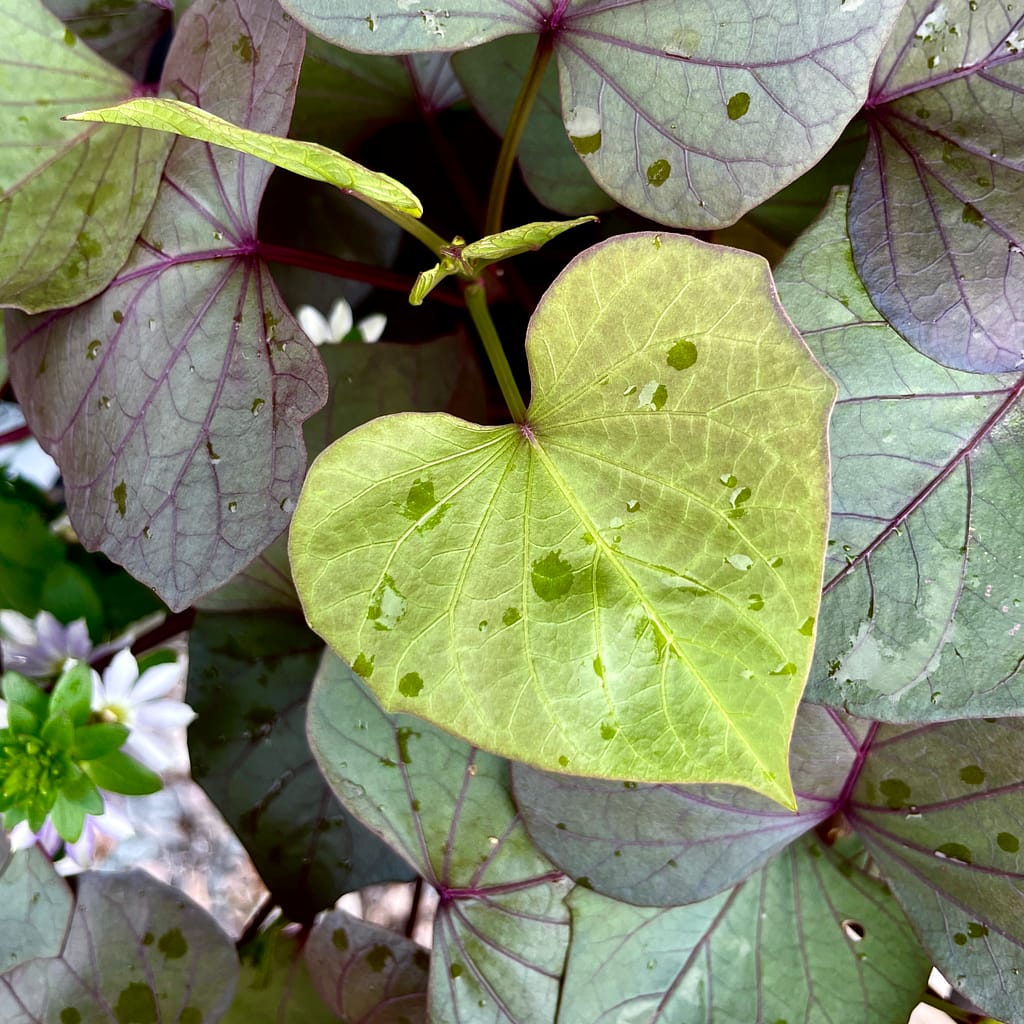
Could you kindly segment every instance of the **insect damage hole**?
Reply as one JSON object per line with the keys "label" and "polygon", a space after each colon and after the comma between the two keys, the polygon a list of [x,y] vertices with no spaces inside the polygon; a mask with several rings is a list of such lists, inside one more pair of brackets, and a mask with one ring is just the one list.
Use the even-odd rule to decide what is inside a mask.
{"label": "insect damage hole", "polygon": [[845,935],[850,941],[859,942],[863,940],[866,935],[866,931],[864,927],[860,922],[850,919],[846,919],[841,922],[841,926]]}

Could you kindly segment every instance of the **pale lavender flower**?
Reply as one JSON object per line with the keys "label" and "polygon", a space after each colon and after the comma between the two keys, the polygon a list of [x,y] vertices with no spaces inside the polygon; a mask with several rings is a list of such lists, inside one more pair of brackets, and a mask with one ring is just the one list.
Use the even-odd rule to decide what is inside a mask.
{"label": "pale lavender flower", "polygon": [[382,314],[374,314],[354,324],[352,310],[348,302],[342,298],[334,303],[329,318],[325,318],[319,311],[308,305],[300,306],[296,311],[296,316],[300,325],[314,345],[333,344],[343,341],[355,332],[358,338],[367,343],[377,342],[382,335],[386,324],[386,316]]}
{"label": "pale lavender flower", "polygon": [[194,711],[185,703],[167,696],[181,680],[182,668],[178,662],[158,664],[139,674],[138,664],[129,651],[120,651],[113,659],[101,678],[93,673],[92,708],[103,720],[121,722],[131,730],[121,750],[160,773],[172,763],[167,751],[167,732],[188,725],[195,717]]}
{"label": "pale lavender flower", "polygon": [[42,611],[32,620],[13,610],[0,611],[0,649],[3,655],[4,667],[30,677],[41,678],[60,674],[67,659],[88,660],[93,651],[85,619],[79,619],[65,626],[48,611]]}
{"label": "pale lavender flower", "polygon": [[73,844],[64,842],[48,818],[37,833],[33,833],[26,822],[21,822],[12,829],[8,837],[12,851],[27,849],[38,844],[52,860],[64,845],[64,857],[54,864],[58,874],[66,876],[91,868],[104,859],[118,842],[133,835],[135,830],[123,810],[121,798],[101,790],[104,802],[104,812],[100,815],[86,815],[80,837]]}

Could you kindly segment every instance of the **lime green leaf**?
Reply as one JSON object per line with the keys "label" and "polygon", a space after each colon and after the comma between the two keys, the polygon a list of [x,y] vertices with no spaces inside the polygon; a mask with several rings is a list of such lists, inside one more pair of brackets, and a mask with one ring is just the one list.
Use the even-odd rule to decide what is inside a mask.
{"label": "lime green leaf", "polygon": [[69,753],[74,741],[74,727],[68,715],[64,712],[59,711],[51,714],[43,726],[40,736],[43,741],[50,750]]}
{"label": "lime green leaf", "polygon": [[85,724],[89,716],[92,691],[91,669],[87,663],[79,662],[62,674],[55,685],[50,701],[50,715],[60,711],[65,712],[72,724],[76,726]]}
{"label": "lime green leaf", "polygon": [[20,708],[30,713],[34,720],[41,722],[47,717],[49,706],[49,697],[39,686],[16,672],[5,672],[0,683],[0,691],[8,705],[8,715]]}
{"label": "lime green leaf", "polygon": [[102,132],[94,127],[61,123],[60,117],[91,101],[112,103],[130,96],[135,83],[88,48],[37,0],[0,0],[0,128],[4,141],[0,186],[3,212],[0,221],[0,301],[31,312],[79,303],[101,291],[123,264],[154,201],[162,167],[170,148],[170,140],[135,131]]}
{"label": "lime green leaf", "polygon": [[445,416],[404,414],[373,422],[350,433],[322,454],[310,471],[293,520],[290,551],[297,589],[312,627],[355,665],[387,709],[414,712],[484,748],[555,771],[648,781],[720,781],[747,786],[793,806],[786,751],[813,646],[828,510],[825,422],[835,391],[780,311],[764,260],[680,236],[640,234],[620,237],[586,251],[555,281],[532,319],[526,340],[534,397],[524,424],[487,429]]}
{"label": "lime green leaf", "polygon": [[74,735],[74,745],[71,752],[74,759],[81,761],[86,761],[98,759],[120,748],[128,737],[130,729],[120,723],[102,722],[95,724],[82,726],[76,729]]}
{"label": "lime green leaf", "polygon": [[160,778],[150,770],[117,749],[99,759],[85,762],[82,766],[96,785],[111,792],[129,795],[145,795],[159,791],[163,787]]}
{"label": "lime green leaf", "polygon": [[38,846],[11,854],[4,834],[0,830],[0,974],[34,957],[51,957],[59,954],[72,908],[72,897],[67,885],[56,873],[48,857]]}
{"label": "lime green leaf", "polygon": [[365,168],[353,160],[318,144],[277,137],[237,126],[203,109],[177,100],[143,97],[110,107],[68,115],[66,119],[74,121],[96,121],[149,128],[219,145],[254,156],[305,177],[329,183],[354,194],[380,202],[417,217],[423,212],[420,202],[407,188],[388,176]]}
{"label": "lime green leaf", "polygon": [[76,842],[81,836],[86,814],[85,810],[75,802],[67,798],[63,792],[59,792],[50,813],[50,819],[59,836],[67,842],[72,843]]}

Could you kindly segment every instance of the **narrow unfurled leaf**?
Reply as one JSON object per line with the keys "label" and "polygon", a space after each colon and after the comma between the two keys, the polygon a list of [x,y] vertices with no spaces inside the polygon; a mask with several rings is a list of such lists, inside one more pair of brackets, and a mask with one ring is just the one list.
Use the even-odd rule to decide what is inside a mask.
{"label": "narrow unfurled leaf", "polygon": [[388,176],[365,168],[353,160],[317,144],[280,137],[240,127],[194,105],[171,99],[140,97],[114,106],[67,115],[66,120],[91,121],[148,128],[218,145],[256,157],[305,177],[329,183],[355,195],[366,197],[417,217],[422,214],[422,205],[407,188]]}
{"label": "narrow unfurled leaf", "polygon": [[833,814],[860,745],[865,724],[813,705],[803,704],[797,717],[790,753],[790,767],[799,810],[795,814],[748,790],[725,786],[678,786],[626,783],[543,773],[517,763],[512,768],[515,799],[532,839],[569,877],[585,879],[587,887],[612,898],[643,906],[670,906],[695,902],[716,894],[746,878],[803,833]]}
{"label": "narrow unfurled leaf", "polygon": [[306,701],[324,646],[297,614],[251,607],[241,614],[200,614],[190,634],[188,700],[199,716],[188,732],[193,773],[245,846],[261,876],[287,918],[308,923],[344,893],[373,883],[406,880],[411,874],[407,866],[340,806],[315,766],[305,734]]}
{"label": "narrow unfurled leaf", "polygon": [[313,984],[323,1000],[340,1019],[380,1024],[401,1020],[413,1024],[427,1024],[426,994],[430,957],[426,950],[405,937],[339,910],[323,915],[317,922],[305,946],[305,961]]}
{"label": "narrow unfurled leaf", "polygon": [[778,308],[766,264],[756,257],[671,235],[638,234],[595,246],[576,259],[551,286],[531,321],[526,344],[534,386],[525,423],[488,429],[443,416],[396,415],[355,430],[322,454],[310,471],[293,522],[289,547],[296,584],[312,627],[356,665],[387,709],[413,711],[488,749],[550,770],[633,780],[733,782],[791,804],[786,748],[812,650],[828,504],[824,426],[834,390]]}
{"label": "narrow unfurled leaf", "polygon": [[1024,374],[987,377],[945,369],[906,345],[872,306],[856,274],[845,229],[845,192],[838,192],[826,215],[800,239],[778,269],[777,280],[782,301],[819,360],[839,384],[840,394],[831,422],[832,513],[818,641],[809,684],[810,699],[843,706],[861,716],[894,721],[942,720],[958,716],[1016,715],[1024,698],[1020,651],[1024,650],[1024,566],[1021,561],[1020,511],[1024,504]]}
{"label": "narrow unfurled leaf", "polygon": [[855,180],[850,203],[850,230],[858,269],[875,306],[913,346],[944,365],[974,371],[1009,371],[1024,366],[1024,113],[1024,31],[1015,5],[961,1],[909,0],[875,69],[866,116],[871,135],[867,155]]}
{"label": "narrow unfurled leaf", "polygon": [[315,33],[351,50],[378,53],[460,50],[506,36],[543,34],[553,48],[558,66],[564,129],[600,188],[622,204],[660,222],[680,227],[709,228],[727,225],[815,164],[828,150],[866,98],[871,69],[903,4],[902,0],[838,3],[833,0],[803,0],[796,14],[771,0],[721,0],[712,8],[665,0],[606,4],[583,0],[547,0],[516,6],[504,0],[461,0],[436,7],[402,4],[370,10],[362,0],[285,0],[285,7]]}
{"label": "narrow unfurled leaf", "polygon": [[691,906],[663,910],[630,906],[578,888],[572,895],[573,934],[559,1024],[674,1024],[685,1021],[819,1022],[853,1020],[867,1024],[889,1024],[906,1019],[924,991],[929,967],[898,905],[883,885],[828,849],[810,840],[800,840],[750,879],[731,890]]}
{"label": "narrow unfurled leaf", "polygon": [[125,874],[86,873],[78,880],[74,910],[65,943],[56,958],[34,959],[0,976],[0,1018],[7,1024],[155,1024],[217,1024],[232,998],[239,969],[232,942],[213,919],[184,895],[141,872]]}
{"label": "narrow unfurled leaf", "polygon": [[[413,717],[386,715],[343,662],[327,652],[310,700],[308,726],[310,741],[322,771],[344,804],[413,864],[442,897],[435,919],[429,986],[432,1019],[461,1024],[517,1024],[524,1021],[547,1024],[554,1021],[568,934],[568,911],[562,900],[570,885],[530,842],[509,793],[508,765]],[[386,964],[387,950],[378,954]]]}
{"label": "narrow unfurled leaf", "polygon": [[37,847],[11,854],[4,832],[0,831],[0,975],[20,964],[38,957],[52,957],[60,954],[72,909],[72,896],[67,884],[56,873],[48,857]]}
{"label": "narrow unfurled leaf", "polygon": [[123,264],[153,203],[171,140],[129,129],[104,132],[93,126],[61,123],[60,117],[90,102],[114,102],[131,96],[134,82],[87,47],[37,0],[1,0],[0,7],[0,129],[4,142],[0,173],[0,303],[31,311],[51,309],[84,301],[101,290]]}
{"label": "narrow unfurled leaf", "polygon": [[[280,300],[266,265],[255,255],[256,217],[270,166],[226,149],[180,138],[168,162],[157,203],[129,260],[108,289],[90,303],[48,317],[9,320],[11,376],[32,430],[62,468],[70,517],[83,544],[101,548],[178,610],[231,577],[271,543],[285,527],[305,469],[301,422],[323,403],[327,384],[316,352]],[[283,132],[287,126],[304,34],[276,8],[254,0],[200,0],[183,16],[164,70],[164,84],[257,130]]]}

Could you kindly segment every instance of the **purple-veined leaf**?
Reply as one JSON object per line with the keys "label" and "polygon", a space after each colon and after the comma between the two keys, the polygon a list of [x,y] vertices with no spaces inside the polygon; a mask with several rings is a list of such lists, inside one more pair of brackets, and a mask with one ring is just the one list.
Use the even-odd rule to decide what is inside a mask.
{"label": "purple-veined leaf", "polygon": [[239,949],[240,973],[235,997],[221,1024],[337,1024],[339,1017],[327,1007],[318,994],[307,966],[309,960],[308,945],[314,936],[279,920]]}
{"label": "purple-veined leaf", "polygon": [[[324,402],[325,378],[319,357],[280,300],[265,264],[255,254],[256,215],[270,169],[266,163],[198,142],[178,140],[169,159],[157,201],[129,261],[104,293],[80,308],[36,319],[14,318],[8,344],[12,378],[33,432],[62,467],[70,516],[84,545],[101,548],[179,610],[239,571],[284,530],[306,466],[300,424]],[[255,130],[285,132],[305,34],[273,7],[251,0],[195,3],[182,19],[164,72],[164,86]]]}
{"label": "purple-veined leaf", "polygon": [[211,917],[184,895],[139,871],[126,874],[87,873],[78,879],[74,912],[63,948],[58,957],[33,960],[0,976],[0,1019],[10,1024],[216,1024],[231,1002],[239,967],[232,942]]}
{"label": "purple-veined leaf", "polygon": [[810,1024],[855,1020],[861,1024],[889,1024],[906,1019],[925,988],[929,967],[896,901],[878,881],[863,874],[853,863],[807,839],[800,839],[755,875],[731,890],[690,906],[667,909],[638,908],[577,888],[570,898],[574,936],[569,955],[558,1024],[673,1024],[695,1021],[779,1022],[800,1020]]}
{"label": "purple-veined leaf", "polygon": [[846,814],[903,907],[936,965],[952,984],[994,1016],[1010,1021],[1024,1020],[1024,852],[1020,851],[1024,828],[1024,721],[1017,719],[987,719],[902,728],[879,726],[865,745],[867,757]]}
{"label": "purple-veined leaf", "polygon": [[372,10],[361,0],[286,0],[284,6],[312,31],[348,49],[379,54],[462,49],[508,35],[543,33],[551,42],[558,63],[563,123],[579,154],[602,189],[622,204],[664,224],[706,229],[728,224],[812,166],[825,154],[866,97],[871,68],[902,5],[902,0],[839,4],[829,0],[809,0],[781,5],[773,0],[734,0],[684,5],[676,0],[543,0],[526,6],[509,0],[452,0],[441,9],[402,3]]}
{"label": "purple-veined leaf", "polygon": [[810,700],[840,705],[864,717],[904,722],[1019,714],[1024,695],[1024,510],[1024,373],[987,377],[943,368],[906,345],[873,308],[855,272],[844,224],[845,192],[838,191],[827,213],[794,247],[777,270],[776,279],[785,307],[824,367],[838,381],[840,392],[831,422],[832,516],[817,644],[808,687]]}
{"label": "purple-veined leaf", "polygon": [[[562,900],[570,884],[531,843],[510,795],[507,762],[474,748],[418,718],[385,715],[355,675],[336,655],[326,652],[309,704],[308,733],[319,766],[344,804],[412,864],[439,892],[429,984],[430,1018],[455,1024],[553,1022],[568,937],[568,911]],[[373,666],[359,666],[367,674]]]}
{"label": "purple-veined leaf", "polygon": [[250,608],[238,614],[199,614],[190,633],[188,700],[199,716],[188,732],[193,773],[248,850],[261,877],[288,918],[307,923],[342,894],[375,882],[408,880],[411,876],[408,866],[340,806],[317,769],[304,732],[307,696],[323,650],[323,642],[307,628],[300,615]]}
{"label": "purple-veined leaf", "polygon": [[[452,336],[414,345],[346,343],[319,348],[329,380],[331,400],[304,424],[306,446],[311,458],[349,430],[378,416],[409,410],[457,412],[475,419],[485,416],[484,383],[467,338]],[[301,607],[292,583],[285,537],[281,537],[229,582],[204,598],[200,606],[207,611],[235,611],[280,609],[298,611]]]}
{"label": "purple-veined leaf", "polygon": [[72,909],[72,896],[66,882],[57,875],[49,858],[37,847],[12,853],[4,831],[0,830],[0,974],[36,957],[52,957],[60,954]]}
{"label": "purple-veined leaf", "polygon": [[168,141],[131,129],[105,134],[94,126],[61,122],[60,116],[82,108],[82,104],[111,103],[130,98],[136,87],[134,81],[88,48],[37,0],[1,0],[0,5],[0,129],[4,141],[0,177],[0,303],[33,312],[83,302],[105,287],[125,260],[152,207],[169,147]]}
{"label": "purple-veined leaf", "polygon": [[341,1020],[361,1024],[427,1024],[426,999],[430,957],[427,951],[411,940],[381,927],[359,919],[339,910],[324,914],[316,923],[305,945],[305,962],[313,984],[323,1000]]}
{"label": "purple-veined leaf", "polygon": [[799,810],[795,814],[762,796],[743,789],[722,785],[682,786],[633,784],[542,773],[521,764],[512,765],[514,796],[532,839],[553,862],[569,875],[595,891],[612,898],[639,905],[668,906],[696,902],[723,891],[750,875],[796,838],[832,814],[861,742],[859,735],[865,724],[813,705],[801,704],[790,749],[790,766]]}
{"label": "purple-veined leaf", "polygon": [[1024,367],[1024,13],[1017,4],[961,0],[909,0],[875,69],[868,102],[869,151],[856,177],[850,203],[849,224],[857,266],[875,306],[913,346],[944,365],[974,371],[1006,371]]}
{"label": "purple-veined leaf", "polygon": [[[595,183],[578,157],[564,130],[556,67],[548,64],[517,151],[517,157],[524,182],[539,202],[566,216],[576,216],[610,209],[616,204]],[[453,56],[453,65],[476,110],[494,132],[503,134],[514,106],[521,82],[525,78],[536,43],[531,36],[506,36]]]}
{"label": "purple-veined leaf", "polygon": [[171,27],[172,18],[169,6],[148,0],[44,0],[46,6],[72,30],[79,39],[110,62],[138,81],[144,81],[154,47],[158,41]]}

